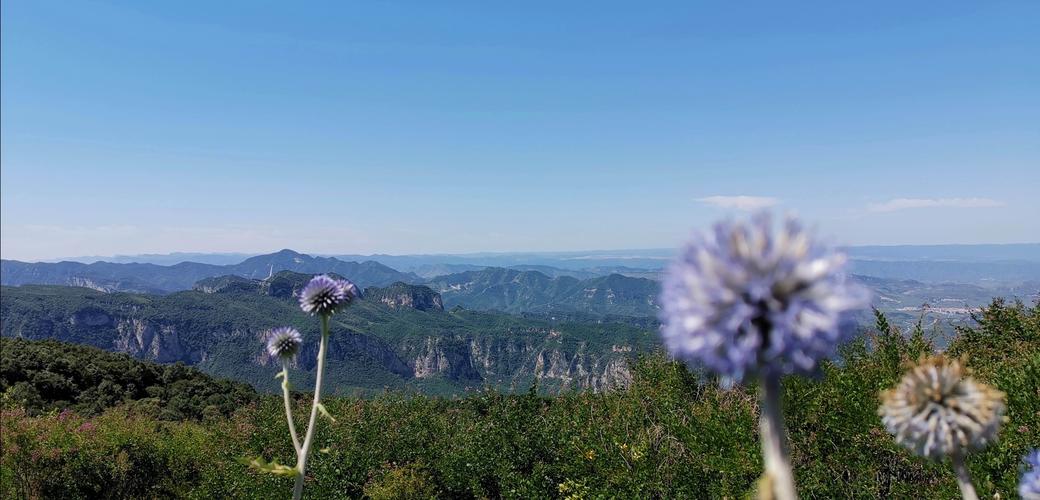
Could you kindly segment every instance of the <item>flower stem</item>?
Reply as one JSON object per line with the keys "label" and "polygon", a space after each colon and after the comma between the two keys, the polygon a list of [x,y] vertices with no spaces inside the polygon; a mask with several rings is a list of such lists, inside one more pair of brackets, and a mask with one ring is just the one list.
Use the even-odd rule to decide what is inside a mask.
{"label": "flower stem", "polygon": [[778,376],[763,375],[761,379],[761,396],[760,435],[765,471],[768,480],[762,483],[772,489],[771,494],[764,497],[780,500],[793,500],[797,499],[791,467],[789,459],[780,403],[780,380]]}
{"label": "flower stem", "polygon": [[321,339],[318,353],[316,381],[312,406],[305,438],[298,458],[297,469],[297,477],[293,492],[293,500],[301,499],[305,476],[306,464],[313,441],[315,431],[323,377],[325,365],[325,357],[329,333],[329,315],[321,315]]}
{"label": "flower stem", "polygon": [[287,362],[283,360],[282,364],[283,368],[282,373],[282,386],[284,403],[288,425],[294,447],[298,457],[301,451],[301,444],[297,433],[291,408],[290,392],[288,366]]}
{"label": "flower stem", "polygon": [[962,495],[965,500],[978,500],[978,497],[972,484],[970,476],[964,461],[964,456],[961,454],[954,454],[951,458],[953,466]]}

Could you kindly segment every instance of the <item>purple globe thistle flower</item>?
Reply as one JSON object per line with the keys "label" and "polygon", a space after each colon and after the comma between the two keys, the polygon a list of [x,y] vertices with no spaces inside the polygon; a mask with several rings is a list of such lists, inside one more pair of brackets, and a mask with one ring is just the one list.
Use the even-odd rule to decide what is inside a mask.
{"label": "purple globe thistle flower", "polygon": [[348,280],[337,280],[325,275],[319,275],[312,278],[299,294],[300,307],[307,313],[321,315],[331,315],[339,309],[347,305],[360,296],[358,288]]}
{"label": "purple globe thistle flower", "polygon": [[1040,449],[1034,449],[1023,458],[1026,468],[1021,477],[1018,490],[1023,500],[1040,500]]}
{"label": "purple globe thistle flower", "polygon": [[284,360],[288,360],[292,358],[297,354],[302,343],[302,335],[296,329],[289,327],[281,327],[271,330],[267,335],[267,350],[270,355]]}
{"label": "purple globe thistle flower", "polygon": [[354,283],[349,280],[345,279],[337,280],[342,287],[343,287],[347,294],[349,298],[350,298],[348,302],[352,302],[354,299],[358,299],[362,298],[362,292]]}
{"label": "purple globe thistle flower", "polygon": [[842,271],[846,258],[813,241],[811,233],[791,218],[775,232],[768,213],[759,213],[748,223],[723,222],[715,225],[713,234],[696,236],[685,248],[665,276],[661,297],[662,337],[667,348],[675,357],[700,364],[729,380],[740,381],[750,375],[810,374],[816,370],[820,361],[832,355],[842,338],[840,325],[848,313],[867,304],[869,295],[865,289],[848,281]]}

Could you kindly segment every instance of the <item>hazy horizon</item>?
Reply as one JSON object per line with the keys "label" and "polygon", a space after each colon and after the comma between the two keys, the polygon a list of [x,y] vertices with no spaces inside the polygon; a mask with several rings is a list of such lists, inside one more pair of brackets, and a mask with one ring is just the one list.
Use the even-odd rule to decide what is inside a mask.
{"label": "hazy horizon", "polygon": [[[249,250],[228,250],[208,251],[203,249],[143,251],[139,252],[121,251],[105,254],[55,254],[10,256],[7,250],[3,250],[1,257],[6,260],[17,260],[27,262],[55,262],[64,260],[75,261],[96,260],[153,256],[158,257],[181,255],[236,256],[246,257],[273,253],[287,249],[314,256],[342,256],[346,255],[369,256],[467,256],[490,255],[545,254],[574,254],[586,252],[627,252],[677,250],[684,240],[678,240],[674,246],[647,246],[612,248],[590,248],[582,247],[558,249],[551,248],[539,249],[473,250],[431,252],[417,251],[375,251],[365,252],[343,251],[311,251],[303,247],[285,245]],[[831,241],[832,245],[843,248],[864,248],[877,247],[882,248],[965,247],[1008,246],[1021,246],[1040,245],[1040,241],[1016,241],[995,243],[987,242],[962,243],[888,244],[841,244]],[[706,229],[708,225],[694,230]]]}
{"label": "hazy horizon", "polygon": [[[650,248],[558,250],[439,253],[377,253],[312,252],[297,248],[285,247],[253,252],[183,252],[179,251],[155,253],[98,255],[71,255],[45,259],[15,259],[4,256],[4,260],[17,260],[27,262],[58,262],[65,261],[89,263],[102,261],[123,263],[130,262],[184,262],[235,263],[254,256],[267,255],[287,250],[316,257],[334,257],[339,259],[384,257],[397,258],[471,258],[505,256],[521,257],[527,255],[536,257],[553,256],[587,257],[606,256],[616,259],[628,257],[633,259],[670,258],[679,248]],[[949,258],[950,250],[966,249],[975,250],[973,258],[983,258],[991,260],[1040,260],[1040,242],[1024,242],[1020,243],[978,244],[881,245],[856,245],[840,247],[853,258],[871,258],[871,251],[876,250],[882,253],[907,249],[917,260],[928,250],[936,250],[947,257],[938,257],[934,260]],[[1004,255],[986,254],[983,250],[1005,250]],[[1008,255],[1006,250],[1018,250]],[[1034,252],[1024,256],[1022,252]]]}

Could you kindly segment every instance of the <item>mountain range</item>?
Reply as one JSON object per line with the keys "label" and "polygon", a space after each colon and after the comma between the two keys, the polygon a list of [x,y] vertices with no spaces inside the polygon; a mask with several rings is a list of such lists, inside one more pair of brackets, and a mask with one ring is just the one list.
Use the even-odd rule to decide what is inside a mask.
{"label": "mountain range", "polygon": [[[80,286],[105,292],[170,293],[194,288],[200,290],[231,287],[257,287],[255,280],[267,279],[282,271],[305,273],[331,273],[348,277],[361,287],[386,286],[396,283],[426,284],[441,294],[448,307],[461,306],[471,309],[493,309],[511,313],[530,312],[584,312],[597,315],[655,316],[657,283],[648,279],[612,273],[616,268],[610,267],[579,271],[532,265],[519,265],[511,269],[446,264],[442,270],[469,269],[465,271],[425,278],[413,273],[401,272],[374,261],[355,262],[329,257],[315,257],[288,250],[252,257],[232,266],[184,262],[168,266],[154,264],[97,262],[89,264],[68,261],[55,263],[29,263],[5,260],[0,261],[0,284],[11,286],[38,284]],[[656,276],[654,272],[630,268],[625,269],[635,275],[645,274]]]}
{"label": "mountain range", "polygon": [[[251,281],[264,280],[286,270],[305,274],[333,273],[350,278],[362,287],[389,286],[395,283],[424,284],[439,294],[444,306],[518,313],[543,313],[571,317],[600,317],[607,316],[656,317],[659,270],[612,266],[567,269],[538,264],[515,264],[509,267],[484,267],[474,264],[430,264],[416,272],[401,272],[375,260],[356,262],[330,257],[315,257],[284,249],[275,253],[251,257],[236,264],[223,265],[183,262],[170,266],[136,263],[30,263],[0,260],[0,285],[47,284],[82,286],[105,292],[118,291],[160,294],[186,290],[233,286],[258,287]],[[909,250],[866,247],[860,251],[876,260],[856,260],[851,263],[860,280],[876,291],[875,305],[906,324],[925,314],[937,321],[943,316],[964,320],[972,308],[982,305],[992,296],[1022,297],[1028,300],[1040,291],[1040,263],[1027,260],[985,261],[975,253],[959,248],[928,249],[931,254],[967,260],[880,261],[887,255],[902,258],[914,256]],[[1024,245],[994,253],[998,256],[1023,256],[1033,247]],[[924,303],[932,306],[927,312],[921,307]],[[276,279],[268,284],[277,288],[279,284]],[[913,276],[933,277],[919,280]],[[942,280],[952,275],[958,279]]]}
{"label": "mountain range", "polygon": [[[619,322],[589,323],[458,308],[446,311],[439,295],[428,287],[398,283],[385,287],[368,287],[358,303],[333,319],[328,378],[335,391],[369,393],[389,388],[458,395],[469,388],[525,389],[537,379],[544,390],[601,389],[624,383],[629,375],[627,359],[655,348],[657,341],[652,329]],[[246,382],[262,390],[276,390],[275,367],[265,352],[261,335],[270,327],[292,325],[304,333],[305,343],[293,377],[303,387],[311,382],[318,336],[317,321],[300,311],[293,294],[312,277],[307,274],[281,272],[263,280],[231,276],[203,280],[192,290],[160,295],[119,292],[107,293],[80,287],[29,285],[0,288],[0,333],[5,337],[60,340],[126,353],[141,359],[165,363],[183,362],[213,375]]]}
{"label": "mountain range", "polygon": [[[644,269],[606,266],[575,270],[536,264],[515,264],[510,267],[484,267],[468,264],[443,264],[441,270],[454,272],[429,277],[397,270],[375,261],[354,262],[284,250],[226,265],[184,262],[168,266],[138,263],[28,263],[4,260],[0,264],[0,334],[6,337],[52,339],[88,345],[162,363],[182,362],[214,375],[249,383],[261,390],[276,390],[271,360],[266,357],[260,336],[269,328],[292,324],[304,333],[307,343],[293,377],[305,384],[313,374],[312,360],[318,337],[316,322],[299,311],[295,298],[314,273],[326,273],[351,279],[364,289],[365,299],[335,318],[328,375],[339,392],[371,393],[388,387],[449,395],[484,386],[507,390],[524,389],[537,380],[542,390],[601,389],[624,383],[629,375],[627,359],[657,349],[658,284],[656,271]],[[874,291],[874,305],[888,314],[892,323],[906,329],[919,322],[931,331],[950,334],[953,325],[970,322],[970,313],[996,296],[1017,297],[1032,301],[1040,295],[1040,281],[1024,281],[1014,285],[928,282],[872,276],[853,276]],[[918,263],[922,269],[965,263],[928,261]],[[999,261],[969,264],[1002,265]]]}
{"label": "mountain range", "polygon": [[[1011,286],[1030,281],[1040,281],[1040,243],[1022,244],[958,245],[851,246],[842,248],[850,258],[850,271],[855,274],[901,280],[909,279],[929,283],[968,283],[983,286]],[[676,253],[675,248],[607,251],[448,254],[426,255],[335,255],[331,257],[344,262],[376,262],[411,277],[400,281],[417,282],[445,275],[494,267],[521,270],[535,270],[552,277],[565,275],[583,279],[613,274],[656,279]],[[189,262],[222,266],[224,273],[217,269],[202,271],[178,283],[178,289],[186,289],[198,278],[229,273],[263,277],[253,273],[244,273],[234,269],[252,256],[245,254],[174,253],[108,257],[76,257],[67,260],[92,264],[97,262],[151,264],[170,266]],[[129,286],[141,289],[149,284],[135,282],[124,274],[115,276],[116,288]],[[89,274],[111,279],[112,269],[91,269]],[[281,268],[305,272],[317,272],[314,267],[289,267],[278,265],[274,270]],[[271,255],[290,253],[289,257],[308,257],[294,252],[282,251]],[[374,284],[387,284],[394,280],[375,280]],[[44,277],[53,273],[34,270]],[[23,281],[27,283],[40,283],[38,279]],[[78,273],[63,273],[67,276]]]}
{"label": "mountain range", "polygon": [[582,312],[602,315],[609,314],[635,316],[656,316],[658,308],[656,302],[659,284],[652,280],[613,274],[580,280],[574,277],[565,275],[551,277],[538,271],[524,271],[500,268],[488,268],[477,271],[468,271],[434,278],[426,282],[428,286],[440,293],[448,307],[459,305],[468,308],[497,310],[514,313],[527,312]]}
{"label": "mountain range", "polygon": [[414,282],[422,280],[417,275],[400,272],[374,261],[354,262],[328,257],[315,257],[287,250],[248,258],[237,264],[219,265],[190,262],[182,262],[168,266],[153,264],[95,262],[90,264],[68,261],[53,263],[30,263],[8,260],[0,261],[0,281],[3,285],[42,284],[80,286],[102,291],[124,291],[146,293],[166,293],[191,289],[196,282],[205,278],[228,275],[234,275],[246,278],[265,278],[283,270],[305,273],[336,273],[348,277],[361,287],[386,285],[398,281]]}

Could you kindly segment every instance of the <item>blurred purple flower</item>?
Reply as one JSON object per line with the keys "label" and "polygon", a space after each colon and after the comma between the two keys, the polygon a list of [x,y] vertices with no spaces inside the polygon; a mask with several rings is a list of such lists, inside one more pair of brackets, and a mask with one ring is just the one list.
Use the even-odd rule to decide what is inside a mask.
{"label": "blurred purple flower", "polygon": [[1025,500],[1040,500],[1040,449],[1034,449],[1023,458],[1027,466],[1021,477],[1018,490],[1021,497]]}
{"label": "blurred purple flower", "polygon": [[293,358],[298,352],[302,342],[302,335],[296,329],[289,327],[280,327],[272,330],[267,334],[267,349],[269,354],[273,357],[277,357],[286,360]]}
{"label": "blurred purple flower", "polygon": [[723,222],[715,225],[713,234],[697,236],[683,248],[679,257],[666,274],[662,291],[662,338],[672,356],[699,364],[728,379],[739,381],[753,374],[809,374],[816,370],[820,361],[832,355],[842,338],[841,325],[847,314],[866,305],[870,299],[867,290],[848,281],[843,273],[845,257],[815,242],[809,232],[791,218],[775,231],[768,213],[759,213],[749,223]]}
{"label": "blurred purple flower", "polygon": [[357,287],[348,280],[337,280],[325,275],[317,275],[300,291],[299,300],[301,308],[307,313],[319,315],[330,315],[360,297],[360,293]]}

